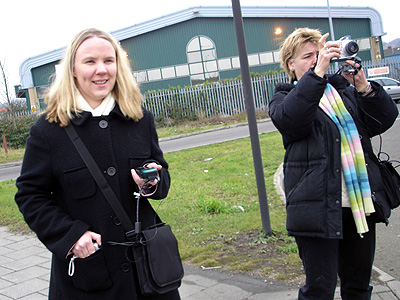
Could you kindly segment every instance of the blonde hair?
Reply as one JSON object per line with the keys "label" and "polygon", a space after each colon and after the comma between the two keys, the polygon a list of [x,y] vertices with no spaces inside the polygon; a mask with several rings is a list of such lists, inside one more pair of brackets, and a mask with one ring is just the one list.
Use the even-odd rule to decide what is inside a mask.
{"label": "blonde hair", "polygon": [[296,76],[294,72],[290,69],[288,64],[289,60],[294,60],[297,56],[299,50],[301,46],[307,42],[311,42],[317,44],[322,36],[321,31],[317,29],[312,29],[305,27],[307,28],[299,28],[292,32],[283,42],[280,47],[280,51],[279,53],[281,62],[281,66],[289,76],[290,82],[296,81]]}
{"label": "blonde hair", "polygon": [[76,52],[80,45],[86,40],[92,37],[97,37],[102,38],[111,43],[116,53],[116,58],[117,72],[115,85],[112,91],[113,96],[118,104],[123,114],[136,121],[143,117],[142,104],[144,100],[139,87],[132,73],[126,53],[122,48],[117,40],[110,34],[95,28],[91,28],[82,31],[76,35],[67,49],[61,64],[61,75],[56,75],[54,81],[45,97],[45,101],[47,105],[46,113],[49,122],[59,122],[61,126],[67,126],[74,115],[73,113],[79,114],[81,112],[77,106],[77,97],[79,93],[73,74],[75,57]]}

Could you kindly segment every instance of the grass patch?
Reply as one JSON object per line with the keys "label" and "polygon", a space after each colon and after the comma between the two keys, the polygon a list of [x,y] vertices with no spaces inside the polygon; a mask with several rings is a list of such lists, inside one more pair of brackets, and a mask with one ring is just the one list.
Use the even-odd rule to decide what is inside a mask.
{"label": "grass patch", "polygon": [[25,149],[8,149],[8,154],[6,154],[4,148],[2,147],[0,147],[0,164],[2,163],[13,162],[22,160],[24,153]]}
{"label": "grass patch", "polygon": [[15,180],[8,180],[6,181],[0,182],[0,225],[4,226],[8,226],[12,231],[17,232],[26,233],[30,232],[30,231],[24,220],[22,215],[19,210],[14,200],[14,196],[16,192]]}
{"label": "grass patch", "polygon": [[[250,139],[248,138],[174,152],[166,153],[165,157],[170,166],[171,188],[168,197],[161,201],[150,200],[164,222],[170,224],[177,237],[182,258],[186,262],[197,266],[212,267],[221,266],[223,270],[246,273],[251,275],[290,282],[295,280],[302,272],[294,239],[288,236],[285,228],[286,216],[284,204],[276,192],[273,182],[273,177],[283,158],[284,153],[280,133],[275,132],[260,135],[260,140],[271,225],[273,233],[272,237],[265,237],[262,233],[258,196],[256,186]],[[26,230],[26,226],[13,200],[16,190],[14,181],[0,182],[1,225],[8,225],[14,230]]]}

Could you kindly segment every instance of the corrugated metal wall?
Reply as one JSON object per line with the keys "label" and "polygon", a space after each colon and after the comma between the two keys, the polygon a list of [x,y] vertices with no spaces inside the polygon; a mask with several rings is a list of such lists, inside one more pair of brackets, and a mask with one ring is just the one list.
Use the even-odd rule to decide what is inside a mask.
{"label": "corrugated metal wall", "polygon": [[57,62],[51,63],[35,68],[32,69],[32,74],[33,82],[34,86],[43,86],[48,85],[50,84],[51,76],[55,71],[55,65],[59,63],[58,60]]}

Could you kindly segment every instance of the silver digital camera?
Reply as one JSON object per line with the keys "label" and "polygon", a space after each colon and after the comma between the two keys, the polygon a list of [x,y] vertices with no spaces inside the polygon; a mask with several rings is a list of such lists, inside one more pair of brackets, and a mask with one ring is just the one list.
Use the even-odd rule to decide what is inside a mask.
{"label": "silver digital camera", "polygon": [[353,40],[352,40],[350,35],[348,35],[341,38],[337,41],[341,46],[340,48],[341,52],[341,54],[340,58],[332,58],[332,61],[335,62],[350,60],[354,58],[357,54],[359,50],[359,47],[357,43]]}

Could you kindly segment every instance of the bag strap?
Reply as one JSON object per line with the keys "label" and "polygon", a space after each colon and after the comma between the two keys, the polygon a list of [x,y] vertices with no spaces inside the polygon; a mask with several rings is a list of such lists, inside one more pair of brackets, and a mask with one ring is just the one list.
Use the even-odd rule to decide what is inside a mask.
{"label": "bag strap", "polygon": [[375,154],[373,150],[372,145],[370,142],[366,147],[366,149],[365,149],[369,156],[371,160],[375,162],[378,165],[380,165],[380,160],[378,158]]}
{"label": "bag strap", "polygon": [[[128,239],[135,234],[135,228],[132,223],[130,219],[111,187],[103,175],[97,164],[73,126],[71,124],[67,126],[66,125],[65,129],[69,137],[76,148],[81,157],[87,166],[90,172],[107,200],[119,219],[126,232]],[[139,233],[140,229],[139,227],[138,231]]]}

